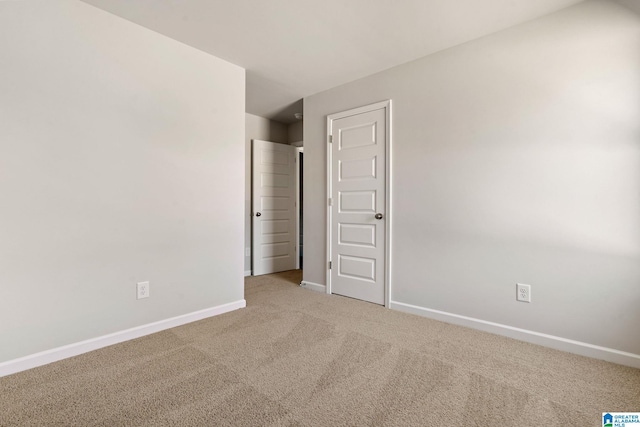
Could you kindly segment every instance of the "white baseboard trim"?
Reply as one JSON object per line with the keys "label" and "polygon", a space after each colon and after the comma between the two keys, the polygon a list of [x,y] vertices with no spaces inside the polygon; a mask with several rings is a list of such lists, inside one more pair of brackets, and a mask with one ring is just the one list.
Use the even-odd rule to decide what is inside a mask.
{"label": "white baseboard trim", "polygon": [[244,277],[251,276],[252,274],[252,270],[246,270],[248,271],[244,271]]}
{"label": "white baseboard trim", "polygon": [[326,286],[306,281],[302,281],[300,284],[301,287],[311,290],[319,292],[326,293]]}
{"label": "white baseboard trim", "polygon": [[234,302],[182,315],[113,333],[52,349],[0,363],[0,377],[8,375],[51,363],[98,349],[172,328],[246,307],[246,301],[242,299]]}
{"label": "white baseboard trim", "polygon": [[555,336],[536,332],[487,321],[403,303],[391,301],[390,308],[396,310],[421,316],[440,321],[484,331],[551,348],[584,356],[603,360],[640,369],[640,355]]}

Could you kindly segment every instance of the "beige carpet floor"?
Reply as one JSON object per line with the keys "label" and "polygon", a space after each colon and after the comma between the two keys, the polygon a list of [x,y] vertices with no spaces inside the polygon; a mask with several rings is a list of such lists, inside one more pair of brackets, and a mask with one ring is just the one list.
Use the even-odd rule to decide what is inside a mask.
{"label": "beige carpet floor", "polygon": [[602,411],[640,411],[640,370],[569,354],[505,338],[394,311],[360,301],[308,291],[297,286],[301,279],[299,271],[246,279],[247,308],[166,331],[0,379],[0,426],[468,426],[601,426]]}

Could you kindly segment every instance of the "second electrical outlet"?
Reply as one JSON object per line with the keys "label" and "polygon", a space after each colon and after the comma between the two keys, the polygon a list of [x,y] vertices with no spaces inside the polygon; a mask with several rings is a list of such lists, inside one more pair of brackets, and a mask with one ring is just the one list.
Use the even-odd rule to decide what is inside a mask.
{"label": "second electrical outlet", "polygon": [[531,301],[531,286],[527,284],[522,284],[518,283],[516,287],[517,295],[517,301],[526,302],[530,303]]}

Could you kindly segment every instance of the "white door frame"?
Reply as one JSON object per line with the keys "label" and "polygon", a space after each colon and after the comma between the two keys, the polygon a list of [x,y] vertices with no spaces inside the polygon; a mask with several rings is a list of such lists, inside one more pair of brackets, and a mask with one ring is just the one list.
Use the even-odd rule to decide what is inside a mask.
{"label": "white door frame", "polygon": [[327,225],[326,229],[327,245],[327,249],[325,266],[326,276],[326,293],[331,295],[331,275],[329,264],[332,259],[332,228],[333,224],[332,213],[332,207],[330,203],[332,195],[332,125],[333,121],[350,116],[381,109],[385,109],[386,130],[385,165],[386,170],[385,179],[385,261],[385,299],[384,306],[388,308],[390,303],[391,285],[391,262],[392,212],[391,208],[392,204],[391,183],[392,172],[391,165],[392,126],[391,117],[391,111],[392,103],[390,99],[361,107],[337,113],[327,116]]}

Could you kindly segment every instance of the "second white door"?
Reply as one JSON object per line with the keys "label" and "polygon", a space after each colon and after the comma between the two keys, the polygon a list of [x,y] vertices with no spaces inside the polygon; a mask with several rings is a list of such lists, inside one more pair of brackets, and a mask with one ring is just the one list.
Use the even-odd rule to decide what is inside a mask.
{"label": "second white door", "polygon": [[387,102],[328,116],[330,170],[329,193],[329,234],[330,292],[380,304],[385,304],[387,225],[387,158],[386,154],[389,105]]}
{"label": "second white door", "polygon": [[253,275],[259,275],[295,269],[296,265],[296,216],[295,147],[287,145],[258,140],[253,140],[253,194],[252,198],[253,212],[253,237],[252,241],[253,251]]}

